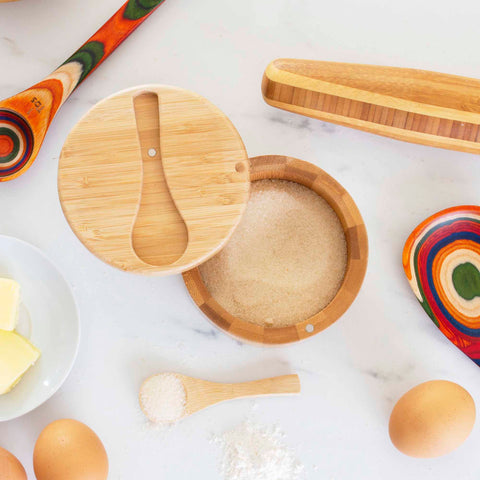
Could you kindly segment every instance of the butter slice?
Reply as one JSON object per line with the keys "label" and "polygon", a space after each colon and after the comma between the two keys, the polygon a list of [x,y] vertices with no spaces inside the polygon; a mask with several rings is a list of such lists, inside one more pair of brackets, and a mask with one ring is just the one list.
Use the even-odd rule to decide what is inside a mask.
{"label": "butter slice", "polygon": [[22,336],[15,332],[0,330],[0,395],[7,393],[18,383],[25,372],[37,361],[40,356],[41,352]]}
{"label": "butter slice", "polygon": [[0,329],[4,330],[13,331],[15,328],[17,322],[20,299],[20,285],[12,279],[0,278]]}

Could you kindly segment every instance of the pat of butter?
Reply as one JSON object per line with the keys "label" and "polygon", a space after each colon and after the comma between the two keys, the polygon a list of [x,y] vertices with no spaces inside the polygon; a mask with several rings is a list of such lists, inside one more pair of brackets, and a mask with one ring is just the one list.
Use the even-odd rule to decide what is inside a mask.
{"label": "pat of butter", "polygon": [[27,340],[17,333],[3,330],[0,330],[0,395],[7,393],[18,383],[25,372],[37,361],[40,356],[40,351]]}
{"label": "pat of butter", "polygon": [[16,325],[20,300],[20,287],[18,283],[10,279],[0,278],[0,329],[10,331],[14,330]]}

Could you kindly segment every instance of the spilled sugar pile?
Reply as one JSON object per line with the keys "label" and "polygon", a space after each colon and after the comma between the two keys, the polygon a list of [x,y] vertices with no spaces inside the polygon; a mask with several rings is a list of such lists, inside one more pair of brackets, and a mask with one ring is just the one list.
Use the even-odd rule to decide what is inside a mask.
{"label": "spilled sugar pile", "polygon": [[284,435],[277,426],[269,427],[247,421],[219,436],[213,438],[213,442],[223,448],[223,454],[220,463],[220,467],[224,480],[300,480],[304,471],[304,467],[297,459],[293,450],[283,443]]}

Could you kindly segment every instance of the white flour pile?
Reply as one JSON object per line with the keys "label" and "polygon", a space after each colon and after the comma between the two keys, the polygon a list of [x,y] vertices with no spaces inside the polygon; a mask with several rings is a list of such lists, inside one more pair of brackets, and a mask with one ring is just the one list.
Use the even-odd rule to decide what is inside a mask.
{"label": "white flour pile", "polygon": [[148,378],[141,386],[139,397],[141,407],[146,416],[154,423],[163,424],[169,424],[174,423],[179,420],[185,415],[186,399],[186,393],[181,379],[176,375],[172,373],[163,373]]}
{"label": "white flour pile", "polygon": [[284,434],[276,427],[268,427],[247,421],[220,436],[214,438],[214,442],[223,448],[223,454],[220,465],[221,472],[225,480],[296,480],[300,478],[304,470],[303,466],[297,459],[294,452],[283,443]]}

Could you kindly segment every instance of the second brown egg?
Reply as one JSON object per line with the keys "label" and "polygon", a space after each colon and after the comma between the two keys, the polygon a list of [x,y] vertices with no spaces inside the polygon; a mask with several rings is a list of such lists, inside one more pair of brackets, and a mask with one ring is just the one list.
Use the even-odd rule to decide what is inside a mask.
{"label": "second brown egg", "polygon": [[79,421],[68,419],[62,419],[49,424],[41,433],[36,443],[34,451],[34,469],[37,480],[106,480],[108,475],[108,460],[106,451],[99,437],[87,426]]}

